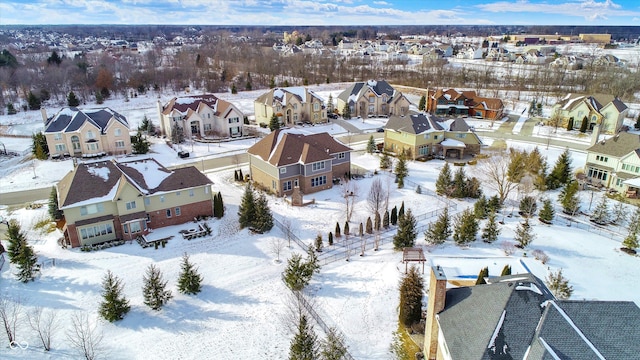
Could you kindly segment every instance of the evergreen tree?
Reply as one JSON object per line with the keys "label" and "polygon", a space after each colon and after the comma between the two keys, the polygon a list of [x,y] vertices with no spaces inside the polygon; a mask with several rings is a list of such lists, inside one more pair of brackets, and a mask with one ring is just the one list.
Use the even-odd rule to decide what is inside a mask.
{"label": "evergreen tree", "polygon": [[321,234],[319,234],[316,236],[315,243],[315,248],[317,252],[322,252],[323,246],[323,239]]}
{"label": "evergreen tree", "polygon": [[182,259],[181,267],[181,271],[178,278],[178,291],[183,294],[193,295],[199,293],[201,290],[201,284],[203,280],[202,276],[198,272],[197,268],[189,261],[189,256],[184,252]]}
{"label": "evergreen tree", "polygon": [[627,217],[627,215],[624,203],[620,201],[617,201],[616,204],[612,210],[612,218],[611,220],[613,224],[621,224],[625,222]]}
{"label": "evergreen tree", "polygon": [[569,285],[569,281],[564,277],[562,273],[562,269],[560,269],[556,272],[551,272],[546,279],[546,283],[548,288],[554,295],[557,299],[564,300],[569,299],[573,291],[573,287]]}
{"label": "evergreen tree", "polygon": [[420,185],[419,184],[416,186],[416,190],[415,190],[417,194],[422,194],[422,189]]}
{"label": "evergreen tree", "polygon": [[280,128],[280,123],[277,114],[274,113],[271,117],[270,120],[269,124],[269,128],[272,132]]}
{"label": "evergreen tree", "polygon": [[603,194],[599,203],[598,203],[591,216],[591,221],[601,225],[607,225],[610,221],[610,213],[608,203],[608,199],[606,195],[607,194]]}
{"label": "evergreen tree", "polygon": [[29,91],[27,99],[29,109],[32,110],[39,110],[41,107],[41,99],[36,96],[32,91]]}
{"label": "evergreen tree", "polygon": [[342,110],[342,115],[345,120],[351,119],[351,110],[349,104],[345,103],[345,104]]}
{"label": "evergreen tree", "polygon": [[381,220],[380,213],[378,212],[376,212],[374,218],[374,230],[376,231],[380,231],[381,229]]}
{"label": "evergreen tree", "polygon": [[18,255],[18,260],[16,264],[17,266],[18,272],[16,275],[18,280],[24,283],[26,283],[34,280],[35,274],[34,276],[35,269],[37,262],[37,257],[34,251],[32,246],[28,244],[25,240],[20,246],[20,251]]}
{"label": "evergreen tree", "polygon": [[436,193],[440,195],[449,195],[449,188],[452,182],[452,176],[450,167],[448,162],[445,162],[440,172],[435,184],[436,188]]}
{"label": "evergreen tree", "polygon": [[520,214],[524,217],[529,217],[534,216],[537,210],[537,203],[535,198],[531,196],[526,196],[521,199],[521,200],[519,204],[519,210]]}
{"label": "evergreen tree", "polygon": [[130,311],[129,301],[125,297],[123,293],[124,287],[121,280],[109,270],[108,270],[102,281],[102,300],[99,307],[99,313],[101,317],[110,322],[122,320],[126,314]]}
{"label": "evergreen tree", "polygon": [[496,214],[493,212],[491,212],[488,217],[488,221],[486,223],[481,236],[484,242],[488,243],[492,243],[496,241],[501,231],[498,226],[496,219]]}
{"label": "evergreen tree", "polygon": [[370,216],[369,218],[368,216],[366,223],[366,228],[365,230],[367,234],[372,234],[373,232],[373,223]]}
{"label": "evergreen tree", "polygon": [[73,91],[70,91],[67,97],[67,105],[70,107],[76,107],[80,105],[80,102]]}
{"label": "evergreen tree", "polygon": [[398,218],[397,213],[397,208],[395,205],[391,212],[390,219],[391,225],[394,225],[394,227],[397,223]]}
{"label": "evergreen tree", "polygon": [[585,133],[587,130],[588,124],[588,120],[586,116],[585,116],[582,121],[579,131],[582,133]]}
{"label": "evergreen tree", "polygon": [[104,97],[101,91],[96,91],[95,95],[96,103],[97,104],[103,104],[104,102]]}
{"label": "evergreen tree", "polygon": [[427,231],[424,232],[426,242],[430,244],[437,245],[444,243],[450,235],[451,237],[452,232],[448,210],[448,207],[445,207],[443,211],[439,216],[437,220],[429,225]]}
{"label": "evergreen tree", "polygon": [[21,230],[19,223],[13,219],[8,222],[7,226],[7,230],[6,234],[8,242],[7,249],[6,248],[7,253],[10,263],[16,264],[19,263],[20,259],[21,248],[27,243],[26,236]]}
{"label": "evergreen tree", "polygon": [[272,229],[274,224],[273,220],[273,216],[269,207],[267,199],[264,194],[260,194],[256,200],[255,205],[255,216],[251,222],[251,226],[257,231],[261,233],[266,232]]}
{"label": "evergreen tree", "polygon": [[215,217],[220,218],[224,217],[224,213],[225,209],[223,199],[221,193],[222,192],[218,192],[216,196],[217,200],[217,208],[218,206],[217,212],[218,216]]}
{"label": "evergreen tree", "polygon": [[424,95],[422,95],[419,101],[419,105],[418,108],[420,111],[424,111],[426,107],[426,96]]}
{"label": "evergreen tree", "polygon": [[634,127],[636,130],[640,130],[640,113],[636,119],[636,121]]}
{"label": "evergreen tree", "polygon": [[478,199],[474,205],[474,216],[478,219],[484,219],[487,217],[488,213],[488,202],[485,196],[484,195],[479,198]]}
{"label": "evergreen tree", "polygon": [[388,229],[389,227],[390,218],[389,211],[387,210],[385,210],[382,221],[382,226],[384,229]]}
{"label": "evergreen tree", "polygon": [[155,127],[152,121],[145,115],[144,115],[143,119],[139,127],[138,128],[139,131],[149,134],[154,134],[155,132]]}
{"label": "evergreen tree", "polygon": [[299,291],[305,288],[309,283],[314,273],[318,272],[320,267],[312,246],[309,246],[307,255],[309,256],[305,262],[300,254],[294,254],[288,259],[287,266],[283,273],[283,280],[291,290]]}
{"label": "evergreen tree", "polygon": [[8,103],[7,106],[7,114],[10,115],[15,115],[17,112],[13,104],[12,103]]}
{"label": "evergreen tree", "polygon": [[359,232],[358,234],[361,238],[364,234],[363,224],[361,222],[359,225]]}
{"label": "evergreen tree", "polygon": [[630,230],[625,238],[622,243],[623,248],[629,249],[630,250],[634,250],[639,247],[638,233],[639,232]]}
{"label": "evergreen tree", "polygon": [[571,159],[570,154],[567,148],[560,156],[557,160],[551,172],[547,177],[546,182],[546,187],[551,190],[556,189],[563,185],[568,183],[571,179],[572,170],[571,167]]}
{"label": "evergreen tree", "polygon": [[403,188],[404,186],[404,180],[408,175],[408,170],[406,162],[405,157],[404,155],[401,155],[398,160],[395,167],[394,172],[396,176],[397,182],[397,187],[399,188]]}
{"label": "evergreen tree", "polygon": [[321,342],[321,349],[320,354],[322,360],[342,360],[346,354],[347,350],[344,344],[345,341],[342,335],[334,328],[330,328],[325,340]]}
{"label": "evergreen tree", "polygon": [[567,125],[566,130],[569,131],[573,130],[574,124],[574,119],[572,118],[570,118],[567,123]]}
{"label": "evergreen tree", "polygon": [[401,206],[398,212],[398,219],[402,216],[404,215],[405,211],[404,201],[402,201]]}
{"label": "evergreen tree", "polygon": [[457,245],[465,245],[472,242],[476,240],[477,233],[479,227],[478,222],[470,209],[465,209],[457,218],[454,228],[453,238]]}
{"label": "evergreen tree", "polygon": [[328,242],[329,246],[332,246],[334,243],[333,237],[333,233],[331,232],[329,232],[328,237]]}
{"label": "evergreen tree", "polygon": [[511,275],[511,266],[509,265],[505,265],[503,268],[500,276],[506,276]]}
{"label": "evergreen tree", "polygon": [[463,167],[459,167],[454,175],[453,180],[453,190],[451,196],[455,198],[462,198],[466,197],[468,193],[467,188],[467,182],[466,175],[464,171]]}
{"label": "evergreen tree", "polygon": [[179,126],[177,124],[173,126],[171,134],[171,139],[172,143],[177,144],[184,142],[185,138],[184,132],[183,128]]}
{"label": "evergreen tree", "polygon": [[370,135],[366,148],[366,152],[370,154],[374,153],[376,149],[376,144],[373,135]]}
{"label": "evergreen tree", "polygon": [[524,223],[519,223],[516,228],[514,238],[518,243],[517,247],[524,249],[536,238],[529,223],[529,219],[526,217]]}
{"label": "evergreen tree", "polygon": [[540,212],[539,213],[539,218],[542,222],[546,223],[550,223],[552,222],[555,215],[555,211],[554,211],[552,203],[550,199],[544,199],[543,202],[543,206]]}
{"label": "evergreen tree", "polygon": [[301,314],[296,333],[290,345],[289,360],[317,360],[319,356],[318,342],[317,337],[313,330],[312,326],[308,324],[307,318],[305,314]]}
{"label": "evergreen tree", "polygon": [[160,270],[152,263],[147,269],[146,273],[143,277],[143,292],[144,304],[154,310],[158,311],[172,298],[172,294],[170,290],[166,290],[167,281],[164,281]]}
{"label": "evergreen tree", "polygon": [[41,160],[46,160],[49,155],[49,151],[47,141],[45,136],[41,131],[32,135],[32,152],[36,159]]}
{"label": "evergreen tree", "polygon": [[487,208],[488,212],[493,212],[498,213],[502,208],[502,204],[498,195],[493,195],[488,201]]}
{"label": "evergreen tree", "polygon": [[251,188],[251,184],[247,184],[244,195],[243,195],[239,209],[238,215],[239,217],[239,224],[241,229],[246,227],[250,227],[254,218],[256,214],[256,206],[254,198],[254,194]]}
{"label": "evergreen tree", "polygon": [[62,60],[56,51],[54,50],[51,55],[51,56],[47,58],[47,64],[50,65],[55,65],[59,66],[61,64]]}
{"label": "evergreen tree", "polygon": [[334,109],[335,111],[334,104],[332,94],[330,93],[328,97],[327,104],[327,114],[334,114]]}
{"label": "evergreen tree", "polygon": [[237,89],[235,84],[232,84],[231,93],[233,94],[237,94]]}
{"label": "evergreen tree", "polygon": [[489,271],[488,267],[484,267],[480,271],[475,284],[476,285],[486,284],[485,278],[488,278],[489,276]]}
{"label": "evergreen tree", "polygon": [[399,320],[404,326],[409,327],[415,323],[417,323],[421,320],[422,312],[422,299],[424,287],[423,277],[415,266],[411,266],[406,275],[401,279],[400,288]]}
{"label": "evergreen tree", "polygon": [[271,77],[269,84],[269,88],[272,89],[276,87],[275,78],[273,77]]}
{"label": "evergreen tree", "polygon": [[54,221],[62,219],[63,215],[63,212],[59,209],[57,193],[56,187],[54,186],[51,191],[50,194],[48,206],[48,213],[52,220]]}
{"label": "evergreen tree", "polygon": [[417,236],[416,225],[416,220],[409,208],[404,215],[399,217],[398,222],[398,229],[396,234],[393,238],[394,250],[400,250],[406,247],[413,247]]}
{"label": "evergreen tree", "polygon": [[579,185],[577,181],[572,181],[565,185],[558,196],[558,200],[560,200],[564,213],[572,215],[576,214],[578,212],[580,205],[578,193],[579,189]]}
{"label": "evergreen tree", "polygon": [[133,153],[138,154],[147,154],[149,151],[151,145],[149,141],[148,141],[145,136],[144,138],[140,130],[138,130],[137,134],[131,137],[131,141]]}
{"label": "evergreen tree", "polygon": [[341,232],[339,222],[336,222],[335,232],[335,236],[336,238],[340,238],[341,236]]}
{"label": "evergreen tree", "polygon": [[350,222],[346,221],[344,227],[343,226],[344,232],[345,235],[349,235],[350,234],[349,223]]}
{"label": "evergreen tree", "polygon": [[382,156],[380,159],[380,168],[385,170],[390,168],[392,164],[391,159],[387,152],[385,151],[384,150]]}

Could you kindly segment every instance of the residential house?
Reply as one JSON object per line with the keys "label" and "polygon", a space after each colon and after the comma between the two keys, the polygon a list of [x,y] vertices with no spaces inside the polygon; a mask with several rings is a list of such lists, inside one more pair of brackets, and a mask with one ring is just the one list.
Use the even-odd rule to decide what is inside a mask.
{"label": "residential house", "polygon": [[274,88],[259,96],[254,102],[255,119],[258,124],[262,123],[269,124],[273,115],[276,115],[281,125],[287,126],[291,126],[302,123],[325,123],[328,119],[324,99],[312,91],[304,87],[288,87],[286,88]]}
{"label": "residential house", "polygon": [[113,155],[130,154],[132,150],[129,132],[129,125],[125,117],[109,108],[81,109],[70,107],[65,107],[52,117],[48,118],[44,109],[41,110],[45,124],[44,131],[51,157],[55,158],[63,156],[88,157],[96,157],[106,155]]}
{"label": "residential house", "polygon": [[482,142],[462,118],[448,120],[440,119],[428,113],[419,113],[406,116],[391,116],[384,129],[384,145],[386,150],[397,154],[408,153],[412,159],[441,156],[448,158],[462,158],[466,155],[474,155],[480,153]]}
{"label": "residential house", "polygon": [[447,289],[447,279],[443,268],[436,266],[431,268],[423,358],[430,360],[486,359],[514,359],[535,360],[558,359],[598,359],[621,360],[636,358],[640,350],[640,308],[632,301],[557,300],[541,280],[532,274],[519,274],[486,279],[488,284]]}
{"label": "residential house", "polygon": [[338,95],[337,100],[337,109],[342,112],[345,106],[349,106],[352,117],[366,117],[379,116],[404,115],[408,114],[410,102],[401,92],[396,90],[384,80],[377,81],[373,80],[365,82],[355,82],[345,90]]}
{"label": "residential house", "polygon": [[175,97],[162,106],[159,100],[157,104],[160,121],[161,132],[171,139],[176,131],[181,131],[186,138],[223,137],[241,137],[243,133],[244,114],[234,105],[211,94],[204,94],[179,97]]}
{"label": "residential house", "polygon": [[560,121],[560,126],[566,127],[569,121],[573,121],[573,128],[580,129],[583,121],[588,121],[587,130],[593,130],[597,125],[598,129],[594,134],[596,142],[598,133],[613,134],[621,128],[624,119],[628,112],[628,107],[618,98],[611,95],[600,94],[596,95],[589,95],[567,94],[564,98],[557,102],[552,108],[552,116],[558,117]]}
{"label": "residential house", "polygon": [[587,155],[585,169],[587,180],[591,185],[601,186],[615,190],[629,197],[638,197],[640,194],[640,135],[626,132],[621,132],[607,139],[599,141],[587,149]]}
{"label": "residential house", "polygon": [[440,116],[465,116],[480,117],[486,119],[496,120],[502,117],[504,109],[504,105],[501,99],[496,98],[480,97],[473,91],[464,91],[460,92],[453,89],[428,89],[426,98],[425,110]]}
{"label": "residential house", "polygon": [[171,170],[167,169],[153,159],[144,159],[120,162],[115,160],[80,163],[57,184],[58,205],[64,214],[65,222],[63,231],[66,244],[73,247],[95,244],[117,239],[131,240],[136,239],[138,235],[144,235],[153,229],[190,222],[197,216],[213,216],[213,211],[211,186],[213,182],[193,166]]}
{"label": "residential house", "polygon": [[331,188],[334,180],[341,178],[350,173],[350,148],[335,139],[327,133],[308,135],[289,132],[279,129],[266,136],[248,149],[251,179],[261,187],[279,196],[291,194],[296,187],[304,194],[308,194]]}

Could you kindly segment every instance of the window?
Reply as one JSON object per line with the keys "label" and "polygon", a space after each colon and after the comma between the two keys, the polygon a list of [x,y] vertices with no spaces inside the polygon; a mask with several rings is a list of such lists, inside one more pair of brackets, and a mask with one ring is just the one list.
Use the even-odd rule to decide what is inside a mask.
{"label": "window", "polygon": [[240,133],[240,127],[232,127],[231,126],[230,131],[232,135],[236,135]]}
{"label": "window", "polygon": [[167,209],[166,212],[166,217],[169,218],[172,216],[172,212],[171,209]]}
{"label": "window", "polygon": [[371,104],[375,103],[375,96],[373,96],[372,93],[369,97],[369,103]]}
{"label": "window", "polygon": [[467,135],[463,133],[461,134],[456,134],[456,138],[465,138],[466,136]]}
{"label": "window", "polygon": [[88,132],[87,130],[86,137],[89,139],[94,139],[95,136],[92,130],[89,130]]}
{"label": "window", "polygon": [[320,104],[316,102],[313,105],[313,110],[317,112],[318,111],[320,110]]}
{"label": "window", "polygon": [[375,108],[374,105],[369,105],[369,113],[371,114],[375,112]]}
{"label": "window", "polygon": [[180,207],[176,207],[175,210],[175,216],[180,216],[181,214],[181,209]]}
{"label": "window", "polygon": [[204,130],[207,131],[211,131],[212,129],[212,124],[205,123],[204,126]]}
{"label": "window", "polygon": [[127,202],[126,204],[126,208],[127,210],[131,210],[136,208],[136,202],[134,201],[130,201],[132,202]]}
{"label": "window", "polygon": [[104,224],[100,225],[97,225],[81,229],[80,231],[82,240],[86,239],[113,233],[113,229],[112,224]]}
{"label": "window", "polygon": [[176,196],[180,196],[181,195],[181,191],[177,191],[176,194]]}
{"label": "window", "polygon": [[345,153],[339,153],[337,157],[339,159],[345,159],[346,155]]}
{"label": "window", "polygon": [[311,186],[314,187],[315,187],[327,184],[326,183],[326,176],[320,176],[311,179]]}
{"label": "window", "polygon": [[195,190],[191,189],[189,191],[189,196],[192,197],[194,196],[194,191]]}
{"label": "window", "polygon": [[418,150],[419,155],[427,155],[428,153],[428,146],[424,145],[423,145],[419,147]]}
{"label": "window", "polygon": [[211,117],[211,113],[207,113],[207,118],[210,119]]}
{"label": "window", "polygon": [[150,198],[146,197],[144,199],[144,204],[148,206],[149,204],[150,206]]}
{"label": "window", "polygon": [[165,196],[163,195],[160,196],[160,201],[161,203],[165,202]]}
{"label": "window", "polygon": [[272,189],[276,189],[277,188],[276,181],[274,180],[272,180]]}
{"label": "window", "polygon": [[239,117],[232,117],[234,118],[229,118],[228,121],[229,124],[239,123]]}
{"label": "window", "polygon": [[294,113],[293,118],[294,122],[297,122],[298,120],[298,114],[296,113]]}
{"label": "window", "polygon": [[114,135],[117,136],[121,136],[122,134],[122,130],[120,128],[116,128],[114,131]]}
{"label": "window", "polygon": [[152,221],[151,220],[150,214],[147,213],[146,216],[146,221],[147,223]]}
{"label": "window", "polygon": [[291,181],[287,181],[283,183],[283,191],[290,191],[292,189],[291,185],[292,185]]}
{"label": "window", "polygon": [[99,144],[94,142],[92,143],[88,143],[87,146],[87,150],[97,150],[99,149],[98,145]]}
{"label": "window", "polygon": [[588,173],[588,177],[593,178],[600,180],[606,180],[607,178],[608,173],[605,171],[599,169],[591,168],[590,168]]}
{"label": "window", "polygon": [[617,178],[616,181],[616,186],[618,187],[622,186],[623,182],[623,179]]}
{"label": "window", "polygon": [[280,168],[279,173],[281,174],[285,174],[286,172],[286,168],[284,167],[282,168]]}
{"label": "window", "polygon": [[205,194],[209,194],[210,189],[208,188],[210,187],[205,187],[204,190]]}
{"label": "window", "polygon": [[298,179],[294,179],[294,187],[298,187],[299,186],[299,182]]}
{"label": "window", "polygon": [[88,205],[80,207],[80,212],[81,216],[90,215],[103,212],[104,210],[103,204],[90,204],[92,205]]}
{"label": "window", "polygon": [[424,134],[424,139],[430,139],[430,134]]}
{"label": "window", "polygon": [[314,122],[317,122],[319,118],[317,113],[314,113],[313,118],[314,118]]}
{"label": "window", "polygon": [[141,226],[139,221],[137,221],[129,224],[129,226],[131,233],[135,233],[143,231],[142,230]]}
{"label": "window", "polygon": [[125,146],[125,142],[123,140],[119,140],[115,142],[115,147],[118,148],[124,148]]}
{"label": "window", "polygon": [[315,171],[321,170],[325,169],[325,163],[323,162],[312,163],[312,170]]}
{"label": "window", "polygon": [[55,144],[55,148],[56,152],[62,152],[66,151],[66,145],[64,144]]}
{"label": "window", "polygon": [[297,110],[297,106],[298,108],[297,103],[294,103],[293,105],[293,109],[296,110]]}
{"label": "window", "polygon": [[62,138],[62,134],[60,133],[55,133],[54,136],[54,140],[61,140]]}
{"label": "window", "polygon": [[599,155],[596,155],[596,161],[608,162],[608,157],[603,156]]}

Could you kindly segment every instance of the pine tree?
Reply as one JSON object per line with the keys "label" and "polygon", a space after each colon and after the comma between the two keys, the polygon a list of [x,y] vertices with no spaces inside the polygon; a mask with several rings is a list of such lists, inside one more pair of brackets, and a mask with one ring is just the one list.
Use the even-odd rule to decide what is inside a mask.
{"label": "pine tree", "polygon": [[567,148],[558,158],[551,172],[547,177],[546,182],[546,187],[551,190],[556,189],[563,185],[568,183],[571,179],[572,170],[571,165],[571,159],[570,154]]}
{"label": "pine tree", "polygon": [[32,135],[32,152],[37,160],[45,160],[49,157],[49,152],[46,137],[41,131]]}
{"label": "pine tree", "polygon": [[29,91],[27,99],[29,109],[32,110],[39,110],[41,107],[41,99],[36,96],[32,91]]}
{"label": "pine tree", "polygon": [[449,189],[452,182],[452,176],[450,166],[446,161],[443,167],[440,172],[435,184],[436,188],[436,193],[440,195],[449,195]]}
{"label": "pine tree", "polygon": [[269,124],[269,128],[272,132],[280,128],[280,123],[277,114],[274,113],[271,117],[270,120]]}
{"label": "pine tree", "polygon": [[139,129],[135,136],[131,136],[131,142],[133,153],[138,154],[147,154],[149,151],[151,145],[149,141],[148,141],[145,136],[144,138],[140,130]]}
{"label": "pine tree", "polygon": [[198,272],[197,268],[189,261],[189,256],[185,253],[182,258],[181,269],[178,279],[178,291],[183,294],[193,295],[199,293],[201,290],[201,284],[203,280],[202,276]]}
{"label": "pine tree", "polygon": [[468,193],[466,184],[467,184],[466,174],[465,173],[463,167],[459,167],[454,175],[453,180],[453,190],[451,196],[455,198],[462,198],[466,197]]}
{"label": "pine tree", "polygon": [[220,218],[224,217],[225,208],[223,199],[221,193],[222,192],[218,192],[217,197],[218,197],[218,201]]}
{"label": "pine tree", "polygon": [[409,208],[404,215],[399,217],[398,222],[398,229],[396,234],[393,238],[394,250],[400,250],[406,247],[413,247],[417,236],[416,225],[416,220]]}
{"label": "pine tree", "polygon": [[246,227],[250,227],[254,218],[256,214],[256,206],[254,198],[254,194],[250,184],[247,184],[244,195],[243,195],[239,209],[238,215],[239,217],[239,224],[241,229]]}
{"label": "pine tree", "polygon": [[366,148],[366,152],[370,154],[374,153],[376,149],[376,144],[373,135],[370,135]]}
{"label": "pine tree", "polygon": [[526,217],[524,223],[519,223],[516,228],[514,238],[518,243],[517,247],[524,249],[536,238],[529,223],[529,219]]}
{"label": "pine tree", "polygon": [[308,323],[306,315],[302,314],[300,318],[296,333],[290,345],[289,360],[315,360],[319,359],[318,342],[317,337],[312,328]]}
{"label": "pine tree", "polygon": [[569,299],[573,291],[573,287],[569,285],[569,281],[564,277],[562,273],[562,269],[560,269],[556,272],[551,272],[546,279],[546,283],[549,290],[553,293],[555,297],[561,300]]}
{"label": "pine tree", "polygon": [[585,133],[587,130],[588,124],[588,120],[586,116],[585,116],[582,121],[579,131],[582,133]]}
{"label": "pine tree", "polygon": [[368,216],[366,223],[366,228],[365,230],[367,234],[372,234],[373,232],[373,223],[370,216],[369,218]]}
{"label": "pine tree", "polygon": [[389,169],[391,166],[391,159],[387,152],[385,151],[384,151],[381,158],[380,159],[380,168],[383,169]]}
{"label": "pine tree", "polygon": [[20,260],[21,248],[27,243],[26,239],[26,235],[21,231],[21,227],[17,221],[12,219],[8,222],[7,227],[8,225],[6,234],[8,242],[7,249],[6,248],[7,253],[10,263],[18,264]]}
{"label": "pine tree", "polygon": [[350,222],[346,221],[344,227],[343,226],[344,233],[345,235],[349,235],[350,234],[349,223]]}
{"label": "pine tree", "polygon": [[577,181],[572,181],[565,185],[558,196],[558,200],[560,200],[564,213],[572,215],[576,214],[578,212],[580,205],[578,193],[579,189],[579,185]]}
{"label": "pine tree", "polygon": [[272,89],[276,87],[275,78],[273,77],[271,77],[269,84],[269,88]]}
{"label": "pine tree", "polygon": [[79,99],[78,99],[73,91],[70,91],[67,97],[67,105],[70,107],[76,107],[80,105]]}
{"label": "pine tree", "polygon": [[486,284],[485,278],[488,278],[489,276],[489,271],[488,267],[484,267],[480,271],[475,284],[476,285]]}
{"label": "pine tree", "polygon": [[488,220],[483,230],[481,237],[485,243],[492,243],[496,241],[501,231],[498,226],[496,219],[496,214],[493,212],[491,212],[488,217]]}
{"label": "pine tree", "polygon": [[531,196],[526,196],[521,199],[521,200],[519,204],[519,210],[520,214],[524,217],[529,217],[534,216],[537,209],[537,203],[535,198]]}
{"label": "pine tree", "polygon": [[419,105],[418,108],[420,111],[424,111],[426,106],[426,96],[424,95],[422,95],[419,101]]}
{"label": "pine tree", "polygon": [[340,238],[341,236],[341,232],[339,222],[336,222],[335,232],[335,236],[336,238]]}
{"label": "pine tree", "polygon": [[18,260],[16,264],[17,266],[18,272],[16,275],[18,280],[24,283],[26,283],[34,280],[34,275],[35,269],[37,262],[37,257],[34,251],[32,246],[27,243],[26,238],[20,246],[20,251],[18,255]]}
{"label": "pine tree", "polygon": [[213,197],[214,202],[213,209],[214,211],[213,216],[219,219],[223,217],[224,215],[224,206],[221,193],[219,192]]}
{"label": "pine tree", "polygon": [[327,114],[334,114],[334,109],[335,111],[334,104],[332,94],[330,93],[328,97],[327,104]]}
{"label": "pine tree", "polygon": [[319,234],[316,236],[315,243],[315,248],[317,252],[322,252],[323,246],[323,239],[321,234]]}
{"label": "pine tree", "polygon": [[235,84],[232,84],[231,93],[233,94],[237,94],[237,89]]}
{"label": "pine tree", "polygon": [[96,91],[95,95],[96,103],[97,104],[103,104],[104,102],[104,97],[101,91]]}
{"label": "pine tree", "polygon": [[12,103],[8,103],[7,106],[7,114],[10,115],[15,115],[17,112],[13,104]]}
{"label": "pine tree", "polygon": [[620,224],[624,223],[627,217],[627,215],[624,203],[620,201],[617,201],[612,211],[612,218],[611,220],[613,224]]}
{"label": "pine tree", "polygon": [[109,270],[108,270],[102,281],[102,300],[99,307],[99,313],[101,317],[110,322],[122,320],[126,314],[130,311],[129,301],[125,297],[123,293],[124,287],[121,280]]}
{"label": "pine tree", "polygon": [[572,118],[570,118],[567,123],[567,125],[566,130],[569,131],[573,130],[574,124],[574,119]]}
{"label": "pine tree", "polygon": [[555,215],[555,211],[553,207],[552,203],[550,199],[544,199],[543,202],[543,206],[540,212],[539,213],[539,217],[540,221],[549,224],[552,222]]}
{"label": "pine tree", "polygon": [[322,360],[342,360],[347,352],[347,350],[344,344],[345,341],[342,335],[334,328],[330,328],[325,340],[321,342],[321,348],[320,355]]}
{"label": "pine tree", "polygon": [[351,119],[351,110],[349,104],[345,103],[344,108],[343,106],[342,115],[345,120]]}
{"label": "pine tree", "polygon": [[404,215],[405,211],[404,201],[402,201],[401,206],[398,212],[398,219],[402,216]]}
{"label": "pine tree", "polygon": [[474,207],[474,216],[478,219],[484,219],[487,217],[488,213],[488,202],[485,196],[483,195],[475,202]]}
{"label": "pine tree", "polygon": [[274,225],[273,216],[269,207],[267,199],[264,194],[260,194],[256,200],[255,205],[255,216],[251,222],[251,226],[257,231],[261,233],[266,232],[272,229]]}
{"label": "pine tree", "polygon": [[479,227],[478,222],[470,209],[465,209],[457,218],[454,228],[453,238],[457,245],[465,245],[472,242],[476,240],[477,233]]}
{"label": "pine tree", "polygon": [[164,281],[161,272],[154,264],[150,264],[143,278],[143,292],[144,304],[154,310],[158,311],[172,298],[172,294],[170,290],[166,290],[167,281]]}
{"label": "pine tree", "polygon": [[387,210],[385,210],[382,221],[382,226],[384,229],[388,229],[389,227],[390,218],[389,211]]}
{"label": "pine tree", "polygon": [[622,243],[623,248],[629,249],[630,250],[634,250],[639,247],[639,244],[638,235],[637,231],[629,231],[629,232],[625,238]]}
{"label": "pine tree", "polygon": [[443,243],[451,236],[452,232],[449,215],[448,208],[449,207],[445,207],[442,213],[441,213],[436,221],[429,225],[427,230],[424,234],[427,242],[434,245],[438,245]]}
{"label": "pine tree", "polygon": [[420,321],[422,314],[422,300],[424,285],[423,277],[415,266],[411,266],[407,273],[401,280],[400,288],[399,320],[404,326],[408,327]]}
{"label": "pine tree", "polygon": [[358,234],[361,238],[364,234],[364,232],[363,223],[360,223],[359,226],[359,230]]}
{"label": "pine tree", "polygon": [[397,187],[399,188],[403,188],[404,186],[404,180],[408,175],[408,170],[406,162],[405,157],[404,155],[401,155],[398,160],[395,167],[394,172],[396,176],[397,182]]}
{"label": "pine tree", "polygon": [[294,254],[288,259],[287,266],[283,273],[283,280],[291,290],[298,291],[302,290],[308,285],[312,278],[313,274],[318,272],[320,268],[317,257],[314,251],[314,246],[309,245],[307,256],[307,260],[303,261],[301,254]]}
{"label": "pine tree", "polygon": [[395,205],[391,212],[390,219],[391,225],[395,225],[394,226],[397,224],[398,217],[397,212],[397,208]]}
{"label": "pine tree", "polygon": [[50,194],[48,206],[48,213],[52,220],[54,221],[62,219],[63,213],[59,208],[56,187],[54,186],[51,191]]}
{"label": "pine tree", "polygon": [[493,195],[488,201],[487,208],[488,212],[493,212],[498,213],[502,208],[502,204],[498,195]]}
{"label": "pine tree", "polygon": [[505,265],[503,268],[500,276],[506,276],[511,275],[511,266],[509,265]]}
{"label": "pine tree", "polygon": [[599,203],[598,203],[591,216],[591,221],[601,225],[605,225],[609,223],[610,219],[610,213],[608,203],[608,199],[606,195],[607,194],[603,194]]}
{"label": "pine tree", "polygon": [[334,243],[333,237],[333,233],[331,232],[329,232],[328,237],[328,242],[329,246],[332,246]]}
{"label": "pine tree", "polygon": [[380,213],[378,212],[376,212],[374,218],[374,230],[376,231],[380,231],[381,229],[381,220]]}

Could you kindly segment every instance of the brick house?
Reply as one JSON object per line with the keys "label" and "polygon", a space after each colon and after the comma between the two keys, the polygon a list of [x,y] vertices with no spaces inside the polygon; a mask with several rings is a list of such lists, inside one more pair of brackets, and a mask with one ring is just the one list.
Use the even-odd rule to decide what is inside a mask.
{"label": "brick house", "polygon": [[302,193],[307,194],[331,188],[335,179],[341,178],[350,172],[350,148],[335,139],[327,133],[308,135],[286,132],[279,129],[266,136],[248,149],[251,178],[258,185],[279,196],[290,195],[295,187],[299,187]]}
{"label": "brick house", "polygon": [[144,159],[122,162],[116,160],[80,163],[57,184],[58,203],[66,222],[63,229],[65,242],[72,247],[95,244],[117,239],[131,240],[140,235],[145,235],[152,229],[181,224],[192,221],[198,215],[213,216],[211,181],[193,166],[169,170],[153,159]]}
{"label": "brick house", "polygon": [[504,109],[504,105],[501,99],[482,97],[478,96],[475,91],[464,91],[460,92],[453,89],[432,89],[427,91],[425,109],[425,111],[432,113],[439,116],[461,116],[480,117],[486,119],[497,120],[502,117]]}
{"label": "brick house", "polygon": [[339,94],[337,98],[337,110],[342,113],[345,105],[349,106],[352,117],[387,116],[397,115],[399,116],[408,114],[410,102],[401,92],[396,90],[384,80],[377,81],[373,79],[366,82],[356,82]]}

